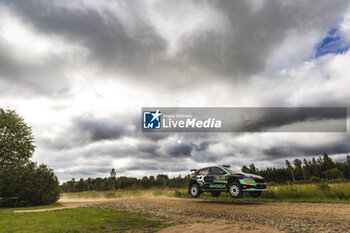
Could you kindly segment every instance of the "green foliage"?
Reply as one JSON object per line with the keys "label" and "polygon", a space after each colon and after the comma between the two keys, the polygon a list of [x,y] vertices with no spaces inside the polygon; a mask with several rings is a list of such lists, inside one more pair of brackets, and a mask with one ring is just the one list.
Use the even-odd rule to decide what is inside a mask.
{"label": "green foliage", "polygon": [[18,198],[19,203],[6,201],[1,201],[0,205],[4,205],[8,206],[16,204],[25,205],[38,205],[54,203],[59,199],[59,182],[53,171],[43,164],[39,166],[29,160],[33,153],[35,148],[34,144],[34,138],[30,128],[16,112],[9,110],[4,110],[0,108],[0,197],[14,197]]}
{"label": "green foliage", "polygon": [[[121,176],[121,177],[96,178],[80,179],[78,182],[73,179],[64,183],[60,187],[62,192],[72,192],[95,191],[108,191],[118,189],[124,189],[163,188],[180,188],[187,187],[189,181],[188,176],[184,177],[179,176],[174,178],[170,178],[166,175],[160,173],[155,179],[153,176],[149,177],[145,176],[140,179],[132,177]],[[113,168],[111,172],[113,172]]]}
{"label": "green foliage", "polygon": [[313,176],[310,178],[310,182],[313,183],[320,183],[321,181],[321,179],[319,177]]}
{"label": "green foliage", "polygon": [[153,217],[147,214],[141,214],[120,210],[96,208],[78,208],[76,209],[69,209],[46,212],[30,213],[22,213],[0,212],[0,226],[1,232],[31,232],[35,233],[66,232],[85,232],[96,232],[100,233],[109,232],[154,232],[161,227],[165,225],[162,219],[158,217]]}
{"label": "green foliage", "polygon": [[319,191],[325,192],[329,192],[330,191],[330,187],[329,187],[328,183],[323,182],[321,183],[320,183],[316,186],[321,190]]}
{"label": "green foliage", "polygon": [[4,110],[0,108],[0,169],[10,164],[22,164],[27,162],[34,152],[35,147],[33,143],[34,142],[34,138],[32,134],[31,127],[27,126],[23,119],[14,111],[10,110]]}
{"label": "green foliage", "polygon": [[[57,178],[51,169],[44,165],[37,166],[37,164],[32,162],[28,162],[28,163],[21,165],[8,166],[0,171],[0,196],[7,197],[18,197],[20,202],[18,203],[21,205],[45,205],[56,202],[59,198],[60,192],[59,187],[59,183]],[[2,205],[10,205],[15,203],[2,203]]]}
{"label": "green foliage", "polygon": [[335,179],[344,177],[343,171],[342,173],[338,168],[331,168],[333,169],[326,170],[324,173],[326,177],[326,178],[331,179]]}
{"label": "green foliage", "polygon": [[290,161],[286,160],[286,168],[278,168],[268,167],[264,170],[256,170],[254,164],[249,165],[249,169],[245,164],[242,168],[242,172],[252,173],[251,167],[255,169],[256,173],[264,177],[267,182],[284,183],[288,183],[289,180],[293,183],[320,182],[322,179],[329,180],[335,180],[350,179],[350,155],[348,155],[346,161],[336,163],[329,157],[327,153],[324,153],[322,157],[314,158],[310,161],[304,159],[303,160],[295,159],[292,164]]}
{"label": "green foliage", "polygon": [[176,190],[175,191],[175,197],[181,197],[182,195],[182,193],[180,191]]}

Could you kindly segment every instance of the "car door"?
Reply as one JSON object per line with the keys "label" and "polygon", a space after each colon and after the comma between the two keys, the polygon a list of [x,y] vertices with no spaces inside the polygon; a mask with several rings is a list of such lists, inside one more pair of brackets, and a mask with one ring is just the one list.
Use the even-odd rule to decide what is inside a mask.
{"label": "car door", "polygon": [[203,185],[201,186],[205,189],[208,189],[210,184],[211,184],[213,180],[213,176],[212,178],[209,173],[210,173],[210,169],[209,167],[207,168],[200,169],[202,170],[202,174],[199,180],[203,181]]}
{"label": "car door", "polygon": [[215,168],[217,167],[210,167],[209,170],[208,174],[206,175],[204,179],[205,181],[205,188],[207,189],[211,189],[215,188],[214,182],[216,174],[215,173]]}
{"label": "car door", "polygon": [[226,189],[227,182],[225,178],[226,178],[225,175],[227,174],[224,170],[219,167],[211,167],[211,168],[209,172],[211,182],[210,183],[209,188],[212,189]]}
{"label": "car door", "polygon": [[207,177],[209,173],[209,168],[202,168],[204,169],[200,169],[197,174],[198,179],[197,180],[198,184],[203,188],[209,187],[208,186],[209,183],[207,182],[208,178]]}

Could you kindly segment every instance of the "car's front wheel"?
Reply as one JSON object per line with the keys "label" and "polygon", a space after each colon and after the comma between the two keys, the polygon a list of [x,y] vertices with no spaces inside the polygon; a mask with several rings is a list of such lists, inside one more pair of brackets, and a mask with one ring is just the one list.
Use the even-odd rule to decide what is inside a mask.
{"label": "car's front wheel", "polygon": [[200,192],[198,184],[194,184],[190,186],[190,193],[192,197],[196,198],[200,196],[201,192]]}
{"label": "car's front wheel", "polygon": [[248,193],[250,194],[250,196],[254,198],[256,198],[260,197],[260,196],[262,192],[263,191],[252,191]]}
{"label": "car's front wheel", "polygon": [[234,182],[233,184],[232,182],[229,186],[229,191],[230,195],[234,198],[240,198],[242,195],[242,191],[240,185],[238,183]]}

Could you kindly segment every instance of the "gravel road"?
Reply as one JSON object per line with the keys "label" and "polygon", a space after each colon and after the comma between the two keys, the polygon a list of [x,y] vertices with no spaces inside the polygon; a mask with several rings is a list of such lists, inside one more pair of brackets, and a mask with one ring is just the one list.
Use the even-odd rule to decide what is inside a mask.
{"label": "gravel road", "polygon": [[[149,213],[168,217],[176,220],[178,225],[163,230],[163,232],[210,232],[214,230],[221,232],[307,232],[350,232],[350,205],[344,204],[299,203],[270,203],[215,201],[158,197],[135,197],[133,198],[123,198],[111,200],[104,200],[92,202],[80,201],[81,205],[86,206],[121,209],[137,212]],[[64,200],[62,203],[67,206],[74,203],[77,207],[77,201]]]}

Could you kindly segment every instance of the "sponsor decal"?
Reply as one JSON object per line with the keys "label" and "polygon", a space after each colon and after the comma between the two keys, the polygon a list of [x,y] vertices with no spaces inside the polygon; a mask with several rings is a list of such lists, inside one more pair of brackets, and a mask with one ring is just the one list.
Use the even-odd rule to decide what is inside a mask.
{"label": "sponsor decal", "polygon": [[197,182],[199,183],[200,182],[204,183],[204,176],[202,175],[201,174],[198,178]]}
{"label": "sponsor decal", "polygon": [[241,185],[242,184],[251,185],[256,185],[255,181],[253,180],[247,180],[244,179],[240,180]]}
{"label": "sponsor decal", "polygon": [[210,184],[209,187],[212,188],[226,188],[226,185],[222,184]]}

